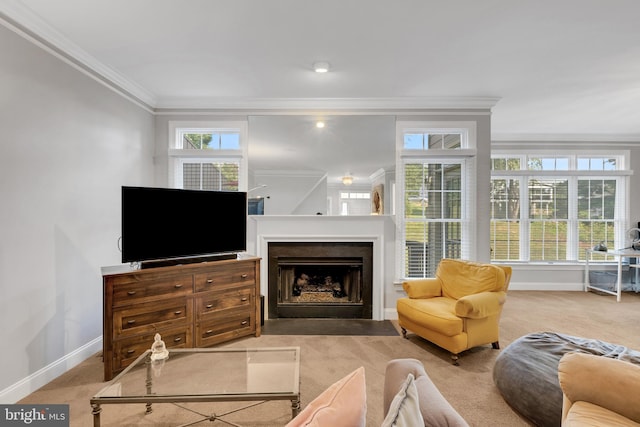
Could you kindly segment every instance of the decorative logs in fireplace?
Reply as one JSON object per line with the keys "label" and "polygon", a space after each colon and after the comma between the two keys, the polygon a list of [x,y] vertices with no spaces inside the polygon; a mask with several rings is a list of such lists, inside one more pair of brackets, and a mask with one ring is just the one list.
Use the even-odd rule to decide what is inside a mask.
{"label": "decorative logs in fireplace", "polygon": [[292,303],[317,302],[352,303],[362,303],[362,260],[357,258],[351,259],[315,259],[305,260],[280,258],[278,262],[279,268],[279,294],[278,301]]}
{"label": "decorative logs in fireplace", "polygon": [[286,317],[346,318],[372,318],[372,266],[373,244],[364,242],[269,242],[268,287],[269,318]]}

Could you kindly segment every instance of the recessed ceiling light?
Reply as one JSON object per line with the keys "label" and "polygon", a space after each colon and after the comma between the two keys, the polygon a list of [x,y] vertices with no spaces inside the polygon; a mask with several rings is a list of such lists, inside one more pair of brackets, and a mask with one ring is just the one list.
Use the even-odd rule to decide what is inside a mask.
{"label": "recessed ceiling light", "polygon": [[319,128],[324,128],[325,126],[325,122],[321,121],[317,121],[316,123],[316,127]]}
{"label": "recessed ceiling light", "polygon": [[316,62],[313,64],[313,68],[316,73],[325,73],[329,71],[330,66],[328,62]]}

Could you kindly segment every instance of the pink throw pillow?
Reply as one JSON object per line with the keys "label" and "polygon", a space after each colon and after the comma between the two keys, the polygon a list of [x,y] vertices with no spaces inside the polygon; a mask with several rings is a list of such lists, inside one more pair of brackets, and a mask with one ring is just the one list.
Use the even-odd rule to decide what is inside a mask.
{"label": "pink throw pillow", "polygon": [[360,367],[332,385],[307,405],[286,427],[312,426],[317,427],[364,427],[366,423],[366,389],[364,367]]}

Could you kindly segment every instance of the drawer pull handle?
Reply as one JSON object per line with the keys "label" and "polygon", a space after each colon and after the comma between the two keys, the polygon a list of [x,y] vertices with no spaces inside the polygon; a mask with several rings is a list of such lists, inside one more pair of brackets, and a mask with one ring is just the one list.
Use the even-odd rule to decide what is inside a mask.
{"label": "drawer pull handle", "polygon": [[212,330],[208,330],[207,329],[206,334],[210,334],[214,332]]}
{"label": "drawer pull handle", "polygon": [[132,355],[130,354],[136,353],[134,352],[136,351],[131,349],[126,351],[127,355]]}
{"label": "drawer pull handle", "polygon": [[213,307],[213,304],[207,304],[206,307],[208,309]]}
{"label": "drawer pull handle", "polygon": [[174,340],[174,342],[179,342],[181,341],[181,337],[176,337]]}
{"label": "drawer pull handle", "polygon": [[246,321],[242,321],[241,324],[243,326],[247,325],[248,323],[248,321],[244,320]]}
{"label": "drawer pull handle", "polygon": [[128,326],[129,325],[131,325],[135,324],[136,320],[134,319],[132,320],[127,321]]}
{"label": "drawer pull handle", "polygon": [[183,312],[180,310],[176,311],[174,313],[175,315],[179,315]]}
{"label": "drawer pull handle", "polygon": [[248,275],[246,274],[242,274],[241,277],[242,278],[244,279],[247,278]]}
{"label": "drawer pull handle", "polygon": [[241,298],[242,303],[243,302],[246,302],[248,300],[246,299],[248,298],[245,297]]}
{"label": "drawer pull handle", "polygon": [[208,279],[207,278],[206,283],[210,284],[213,283],[213,279]]}
{"label": "drawer pull handle", "polygon": [[184,285],[180,284],[176,284],[173,286],[177,289],[179,289]]}
{"label": "drawer pull handle", "polygon": [[126,293],[130,296],[132,296],[136,294],[136,291],[129,291]]}

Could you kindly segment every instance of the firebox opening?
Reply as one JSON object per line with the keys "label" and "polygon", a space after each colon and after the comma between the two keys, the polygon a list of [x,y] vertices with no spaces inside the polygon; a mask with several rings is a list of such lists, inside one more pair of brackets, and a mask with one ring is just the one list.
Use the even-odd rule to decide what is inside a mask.
{"label": "firebox opening", "polygon": [[372,282],[372,244],[359,242],[280,242],[269,244],[269,318],[288,317],[341,318],[371,318]]}
{"label": "firebox opening", "polygon": [[362,304],[362,260],[351,260],[327,261],[326,265],[318,261],[313,264],[282,261],[279,265],[279,291],[278,304]]}

